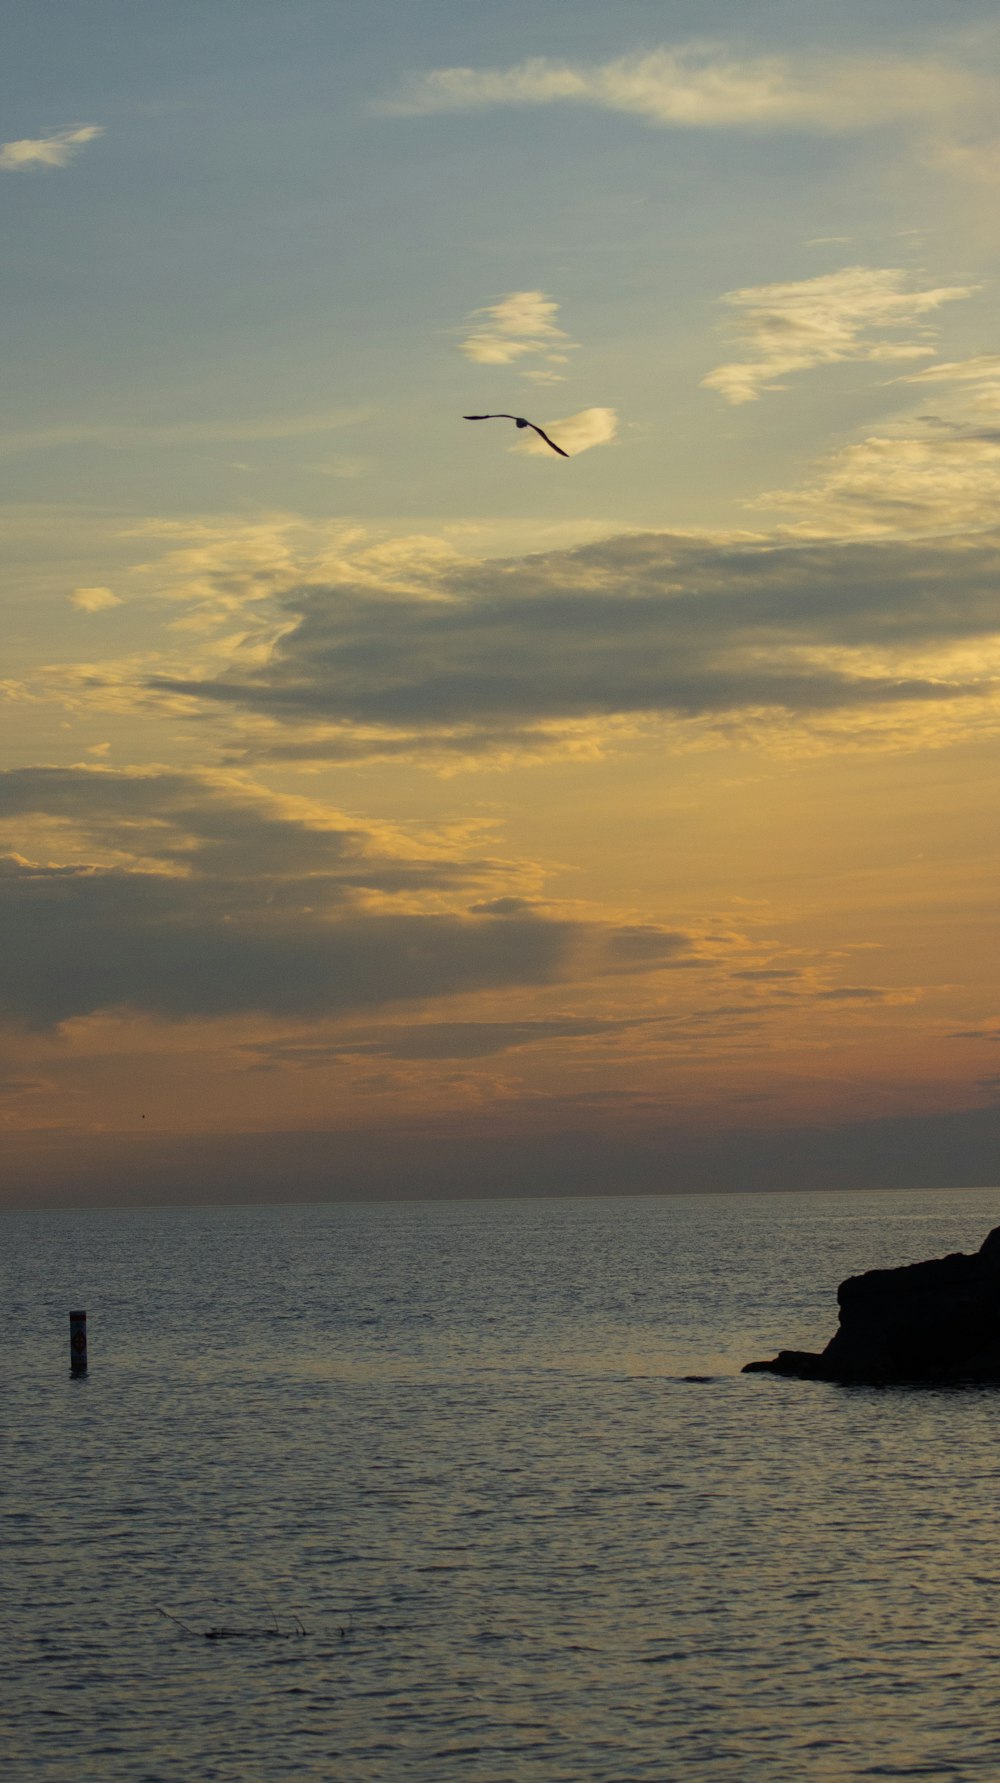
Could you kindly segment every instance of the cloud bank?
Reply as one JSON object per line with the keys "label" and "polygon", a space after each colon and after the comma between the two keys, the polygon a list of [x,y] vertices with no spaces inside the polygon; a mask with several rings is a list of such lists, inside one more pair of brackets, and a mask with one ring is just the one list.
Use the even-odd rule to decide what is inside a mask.
{"label": "cloud bank", "polygon": [[814,1125],[787,1120],[763,1129],[733,1118],[710,1127],[650,1110],[630,1109],[628,1123],[609,1123],[599,1097],[555,1109],[547,1128],[516,1131],[513,1118],[527,1116],[523,1105],[514,1105],[502,1127],[492,1106],[460,1126],[453,1113],[415,1123],[412,1119],[360,1132],[290,1131],[183,1136],[75,1131],[41,1136],[0,1135],[3,1163],[0,1197],[7,1207],[43,1207],[268,1202],[287,1200],[290,1181],[301,1199],[336,1200],[413,1197],[664,1193],[665,1185],[678,1192],[793,1189],[854,1189],[994,1187],[1000,1136],[1000,1108],[948,1110],[867,1118],[856,1115]]}
{"label": "cloud bank", "polygon": [[797,543],[753,540],[732,543],[662,534],[642,534],[508,562],[444,562],[416,590],[385,595],[344,582],[292,591],[278,604],[287,625],[266,658],[203,680],[150,678],[151,687],[264,720],[286,734],[309,726],[318,756],[413,749],[494,750],[519,739],[532,747],[557,744],[562,727],[609,723],[644,715],[711,722],[885,713],[899,707],[981,706],[995,699],[998,539]]}
{"label": "cloud bank", "polygon": [[75,767],[0,772],[0,836],[12,851],[0,857],[0,910],[7,962],[0,978],[0,1018],[44,1030],[101,1011],[131,1010],[174,1021],[253,1015],[304,1022],[475,992],[557,984],[584,960],[600,974],[655,971],[696,960],[689,935],[650,924],[623,928],[549,916],[521,897],[482,897],[518,880],[512,864],[444,851],[422,852],[383,827],[354,825],[305,800],[278,799],[239,781],[194,773]]}
{"label": "cloud bank", "polygon": [[322,810],[205,775],[82,768],[16,770],[0,774],[0,832],[39,858],[12,852],[0,859],[0,898],[7,964],[0,980],[0,1016],[43,1028],[104,1009],[131,1008],[174,1020],[251,1013],[305,1019],[488,987],[544,983],[559,975],[572,937],[570,928],[527,909],[511,917],[468,914],[469,897],[511,876],[495,862],[393,849],[389,836],[346,824]]}

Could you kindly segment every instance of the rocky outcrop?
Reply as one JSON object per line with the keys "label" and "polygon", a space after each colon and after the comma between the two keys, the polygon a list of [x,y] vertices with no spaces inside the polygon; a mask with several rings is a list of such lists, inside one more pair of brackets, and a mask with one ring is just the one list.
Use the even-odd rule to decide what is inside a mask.
{"label": "rocky outcrop", "polygon": [[893,1269],[873,1270],[846,1280],[839,1286],[840,1327],[822,1352],[782,1351],[772,1360],[748,1363],[742,1372],[769,1372],[801,1378],[843,1382],[892,1383],[1000,1382],[1000,1230],[999,1226],[990,1233],[976,1254],[959,1253]]}

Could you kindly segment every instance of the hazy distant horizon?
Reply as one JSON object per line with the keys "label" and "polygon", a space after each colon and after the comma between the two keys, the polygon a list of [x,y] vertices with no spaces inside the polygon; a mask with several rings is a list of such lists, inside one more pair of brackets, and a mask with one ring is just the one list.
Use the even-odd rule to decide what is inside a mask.
{"label": "hazy distant horizon", "polygon": [[457,1145],[453,1136],[391,1134],[269,1133],[206,1136],[34,1135],[15,1153],[0,1145],[0,1211],[39,1207],[58,1209],[355,1201],[695,1194],[988,1190],[999,1186],[1000,1113],[990,1110],[972,1117],[931,1115],[924,1120],[845,1124],[835,1132],[803,1130],[750,1134],[739,1129],[714,1139],[674,1134],[671,1141],[623,1140],[620,1135],[558,1135],[544,1145],[515,1134],[504,1141],[482,1134]]}

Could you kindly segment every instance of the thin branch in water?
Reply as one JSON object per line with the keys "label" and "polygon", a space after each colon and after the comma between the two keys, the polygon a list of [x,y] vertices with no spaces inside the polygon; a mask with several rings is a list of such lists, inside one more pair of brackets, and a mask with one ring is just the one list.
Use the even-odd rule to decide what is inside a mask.
{"label": "thin branch in water", "polygon": [[182,1628],[186,1633],[193,1636],[197,1636],[199,1631],[195,1630],[191,1628],[179,1618],[157,1605],[158,1606],[154,1606],[160,1614]]}
{"label": "thin branch in water", "polygon": [[154,1606],[162,1615],[173,1622],[189,1635],[195,1638],[204,1638],[209,1640],[230,1639],[256,1640],[267,1639],[295,1639],[306,1638],[308,1633],[297,1614],[288,1618],[295,1625],[289,1629],[282,1629],[276,1613],[271,1609],[274,1627],[261,1627],[218,1624],[202,1630],[195,1629],[159,1606]]}

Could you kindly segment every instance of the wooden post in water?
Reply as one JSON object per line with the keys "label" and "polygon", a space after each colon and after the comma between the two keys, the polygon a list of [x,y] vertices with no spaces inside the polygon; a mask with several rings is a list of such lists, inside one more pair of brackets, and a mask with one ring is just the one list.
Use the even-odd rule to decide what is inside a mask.
{"label": "wooden post in water", "polygon": [[76,1375],[86,1374],[87,1370],[87,1315],[85,1310],[70,1311],[70,1346],[71,1374]]}

